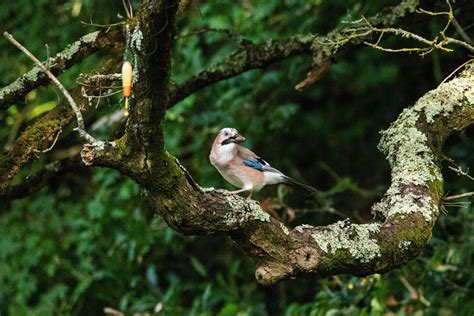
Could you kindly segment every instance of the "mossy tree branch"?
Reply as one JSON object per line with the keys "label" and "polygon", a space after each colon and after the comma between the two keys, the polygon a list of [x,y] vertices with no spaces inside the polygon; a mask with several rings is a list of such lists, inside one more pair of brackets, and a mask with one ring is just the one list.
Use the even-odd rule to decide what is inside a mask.
{"label": "mossy tree branch", "polygon": [[[162,125],[166,96],[169,77],[169,60],[152,54],[146,57],[141,56],[140,67],[141,84],[126,133],[114,149],[117,153],[112,155],[116,161],[122,161],[117,167],[137,181],[145,189],[152,208],[163,216],[168,224],[184,234],[193,235],[228,235],[257,263],[256,278],[261,284],[272,284],[281,280],[309,274],[324,276],[345,273],[360,275],[386,272],[405,263],[416,256],[431,238],[432,230],[442,203],[442,179],[439,167],[439,159],[444,141],[451,133],[461,130],[474,121],[474,67],[470,66],[455,79],[443,84],[420,99],[414,106],[407,108],[384,134],[379,147],[389,160],[392,170],[392,184],[382,201],[374,206],[374,210],[383,215],[383,223],[357,224],[343,221],[324,227],[302,225],[290,230],[284,224],[263,211],[257,202],[233,195],[224,190],[204,189],[198,186],[177,160],[163,149]],[[163,42],[161,55],[167,57],[172,46],[173,25],[160,30]],[[112,166],[103,151],[89,148],[90,164]],[[163,11],[172,7],[172,3],[166,5],[162,2],[155,16],[171,16]],[[161,77],[157,77],[143,69],[152,69],[152,65],[158,67]],[[145,42],[154,31],[141,27]],[[149,40],[146,47],[153,47],[153,41]],[[152,6],[147,0],[141,4]]]}
{"label": "mossy tree branch", "polygon": [[443,189],[439,163],[443,142],[451,133],[459,131],[474,122],[474,66],[470,66],[458,77],[441,85],[418,100],[415,105],[404,110],[397,120],[383,133],[380,148],[390,162],[392,173],[392,184],[382,201],[373,207],[385,217],[383,223],[357,224],[343,221],[325,227],[299,226],[291,230],[262,210],[257,202],[228,194],[225,190],[203,189],[196,185],[182,166],[171,156],[167,154],[164,167],[168,171],[167,179],[174,179],[171,186],[166,185],[166,181],[153,178],[141,179],[142,185],[146,188],[152,207],[163,216],[170,225],[185,234],[228,235],[250,256],[257,261],[256,279],[263,284],[272,284],[281,280],[307,274],[323,276],[345,273],[356,275],[365,275],[385,272],[402,265],[417,255],[431,238],[432,230],[442,204]]}
{"label": "mossy tree branch", "polygon": [[[107,47],[120,46],[123,41],[123,29],[122,25],[116,25],[105,29],[87,34],[83,36],[75,42],[69,45],[62,51],[55,56],[48,59],[45,63],[53,75],[58,76],[72,66],[78,63],[91,54]],[[40,67],[36,66],[10,84],[0,89],[0,110],[6,109],[11,105],[25,97],[27,93],[40,86],[47,84],[49,80],[46,74],[41,71]]]}
{"label": "mossy tree branch", "polygon": [[[11,181],[22,167],[37,156],[39,150],[45,147],[45,143],[50,143],[59,132],[64,129],[74,116],[74,114],[66,100],[63,100],[44,116],[40,118],[34,123],[26,128],[16,140],[12,144],[9,149],[2,152],[0,156],[0,195],[4,195]],[[72,96],[80,106],[87,106],[88,101],[81,94],[81,88],[79,87],[71,91]],[[117,57],[112,57],[103,63],[101,70],[107,72],[114,71],[117,64]]]}
{"label": "mossy tree branch", "polygon": [[113,153],[109,152],[110,148],[98,148],[87,146],[83,154],[84,161],[88,164],[101,165],[115,168],[135,179],[141,185],[151,177],[162,179],[166,178],[163,162],[165,154],[164,150],[163,127],[164,117],[169,95],[169,82],[171,66],[171,58],[176,30],[174,21],[179,1],[173,0],[162,1],[152,0],[142,0],[136,23],[132,32],[131,47],[132,53],[136,58],[135,68],[137,69],[136,84],[133,89],[134,95],[130,103],[130,115],[123,137],[114,143]]}
{"label": "mossy tree branch", "polygon": [[[194,93],[217,82],[233,77],[252,69],[264,68],[290,57],[301,55],[308,55],[313,57],[312,70],[308,73],[308,77],[304,84],[298,85],[298,89],[309,86],[322,76],[313,76],[320,67],[323,74],[330,65],[332,60],[340,56],[349,50],[372,39],[377,35],[370,31],[363,33],[351,31],[353,26],[349,25],[345,28],[336,28],[324,36],[312,34],[304,35],[296,35],[286,39],[278,40],[270,40],[261,44],[254,44],[250,42],[246,42],[227,57],[220,61],[215,65],[195,75],[179,85],[171,92],[168,107],[170,107]],[[405,0],[397,5],[385,9],[367,20],[375,27],[388,27],[398,25],[403,21],[411,17],[416,11],[418,0]]]}

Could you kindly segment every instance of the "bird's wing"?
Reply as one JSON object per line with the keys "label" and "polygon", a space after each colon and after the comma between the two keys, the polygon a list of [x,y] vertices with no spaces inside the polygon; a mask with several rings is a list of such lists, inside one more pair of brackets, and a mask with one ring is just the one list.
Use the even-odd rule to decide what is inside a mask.
{"label": "bird's wing", "polygon": [[243,162],[243,164],[254,169],[261,171],[263,171],[263,168],[264,166],[260,161],[252,159],[245,159],[241,162]]}
{"label": "bird's wing", "polygon": [[270,166],[270,164],[250,150],[244,147],[239,145],[237,148],[237,155],[241,158],[242,158],[244,164],[247,166],[260,171],[270,172],[275,173],[282,174],[280,171]]}
{"label": "bird's wing", "polygon": [[268,164],[266,162],[253,152],[247,148],[243,147],[244,146],[237,145],[237,155],[243,159],[256,160],[262,161],[262,163]]}

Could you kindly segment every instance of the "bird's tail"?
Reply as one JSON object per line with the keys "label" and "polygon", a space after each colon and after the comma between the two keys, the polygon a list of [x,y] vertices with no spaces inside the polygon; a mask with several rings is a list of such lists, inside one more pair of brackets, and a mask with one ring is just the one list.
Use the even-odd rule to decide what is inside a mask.
{"label": "bird's tail", "polygon": [[305,184],[299,182],[289,177],[285,176],[285,180],[284,184],[286,184],[294,188],[305,192],[309,195],[313,195],[317,190],[315,188]]}

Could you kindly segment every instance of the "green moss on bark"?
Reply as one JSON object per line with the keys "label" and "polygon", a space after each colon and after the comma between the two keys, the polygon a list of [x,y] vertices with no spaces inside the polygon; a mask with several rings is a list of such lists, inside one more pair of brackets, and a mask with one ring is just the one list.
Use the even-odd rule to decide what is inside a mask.
{"label": "green moss on bark", "polygon": [[8,186],[13,178],[21,167],[30,160],[37,150],[40,150],[45,140],[53,138],[56,133],[64,127],[73,115],[68,105],[61,103],[50,112],[35,123],[27,128],[13,144],[10,150],[4,152],[0,158],[0,192],[3,192]]}

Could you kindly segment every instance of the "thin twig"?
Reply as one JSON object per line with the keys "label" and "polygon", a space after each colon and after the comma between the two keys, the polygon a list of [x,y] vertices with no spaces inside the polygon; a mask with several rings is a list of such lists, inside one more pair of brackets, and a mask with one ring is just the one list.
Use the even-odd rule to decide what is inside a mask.
{"label": "thin twig", "polygon": [[72,109],[75,114],[78,126],[77,130],[80,136],[90,143],[97,143],[98,141],[92,135],[88,134],[85,128],[83,117],[81,112],[79,108],[72,97],[67,90],[55,76],[51,72],[47,67],[22,45],[17,41],[16,41],[12,35],[7,32],[3,32],[4,36],[14,45],[25,54],[48,76],[64,95],[70,105]]}
{"label": "thin twig", "polygon": [[474,45],[474,42],[461,26],[455,18],[453,17],[452,23],[458,33],[464,40],[466,42],[472,45]]}
{"label": "thin twig", "polygon": [[107,80],[108,81],[117,81],[121,80],[121,74],[119,73],[115,73],[113,74],[99,74],[88,76],[80,76],[86,78],[84,82],[90,84],[91,84],[91,82]]}
{"label": "thin twig", "polygon": [[450,37],[446,37],[446,41],[445,39],[446,44],[455,44],[463,47],[467,49],[473,53],[474,53],[474,46],[473,46],[468,43],[467,42],[456,39]]}
{"label": "thin twig", "polygon": [[449,15],[449,12],[436,12],[430,11],[420,8],[416,10],[418,13],[422,13],[427,14],[432,16],[445,15]]}
{"label": "thin twig", "polygon": [[[439,84],[441,84],[445,82],[454,75],[461,69],[467,65],[468,64],[474,61],[474,59],[470,59],[462,64],[458,67],[450,74]],[[451,163],[458,167],[451,158],[445,156],[444,158]]]}
{"label": "thin twig", "polygon": [[459,166],[456,167],[458,168],[451,167],[453,166],[448,166],[448,168],[455,172],[459,175],[461,175],[465,176],[471,180],[473,180],[474,182],[474,177],[473,177],[468,174],[469,170],[468,168],[466,171],[463,171],[461,167]]}
{"label": "thin twig", "polygon": [[129,6],[128,8],[127,4],[125,0],[122,0],[122,2],[127,18],[130,19],[132,17],[130,12],[129,11]]}
{"label": "thin twig", "polygon": [[80,23],[84,25],[97,27],[104,28],[109,28],[115,26],[121,25],[127,23],[123,21],[121,22],[114,23],[108,24],[98,24],[90,22],[91,23],[82,21]]}
{"label": "thin twig", "polygon": [[466,197],[473,196],[474,196],[474,192],[466,192],[466,193],[455,195],[449,196],[444,198],[445,201],[450,200],[452,200]]}
{"label": "thin twig", "polygon": [[445,37],[445,33],[454,18],[453,12],[451,4],[449,0],[446,0],[446,4],[447,4],[449,10],[446,12],[434,12],[422,9],[421,8],[417,10],[417,12],[426,14],[432,16],[443,15],[447,15],[448,17],[447,23],[446,24],[442,31],[440,31],[440,34],[444,37]]}
{"label": "thin twig", "polygon": [[[449,40],[443,36],[443,40],[439,42],[437,36],[434,40],[429,40],[421,36],[408,31],[402,29],[390,28],[377,28],[372,25],[364,16],[363,20],[371,31],[377,32],[381,34],[376,43],[363,42],[363,43],[376,49],[382,50],[388,52],[417,52],[423,55],[430,53],[433,49],[437,49],[442,50],[448,52],[452,52],[453,50],[449,48],[444,47],[445,44],[451,43],[459,45],[463,42],[462,46],[469,49],[470,45],[461,41],[449,38]],[[404,38],[409,38],[427,45],[427,47],[401,48],[399,49],[393,49],[381,47],[379,43],[384,33],[389,33],[400,36]]]}
{"label": "thin twig", "polygon": [[[117,82],[121,80],[121,74],[117,73],[115,74],[100,74],[88,76],[80,75],[76,82],[77,83],[83,86],[89,87],[93,87],[103,89],[115,89],[121,87],[118,85],[112,85],[113,82]],[[107,84],[108,85],[103,85],[103,84]]]}
{"label": "thin twig", "polygon": [[129,11],[132,18],[134,15],[133,11],[133,7],[130,0],[127,0],[129,7]]}
{"label": "thin twig", "polygon": [[59,130],[53,142],[50,147],[47,148],[43,150],[35,150],[38,152],[45,153],[51,151],[55,145],[62,131],[63,130]]}
{"label": "thin twig", "polygon": [[91,99],[100,99],[109,97],[119,93],[123,91],[120,90],[106,94],[100,95],[88,95],[85,88],[83,87],[82,86],[81,93],[84,98]]}

